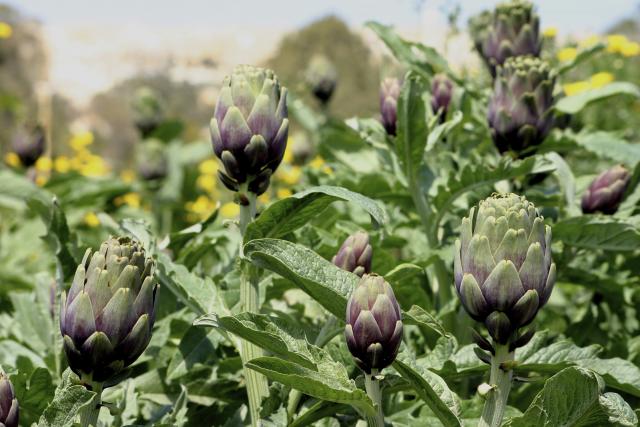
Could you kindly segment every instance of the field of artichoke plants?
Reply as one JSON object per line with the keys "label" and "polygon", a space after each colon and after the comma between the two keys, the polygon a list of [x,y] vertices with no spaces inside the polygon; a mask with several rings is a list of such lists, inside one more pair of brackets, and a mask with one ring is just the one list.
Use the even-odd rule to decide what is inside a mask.
{"label": "field of artichoke plants", "polygon": [[381,81],[379,116],[335,120],[325,109],[340,78],[329,59],[314,58],[305,75],[318,104],[306,104],[271,70],[241,64],[224,80],[210,124],[211,142],[181,142],[177,123],[166,119],[153,92],[143,88],[135,95],[136,124],[141,134],[136,171],[111,169],[91,149],[91,133],[74,135],[72,157],[46,156],[46,129],[37,128],[17,135],[0,171],[0,426],[373,426],[637,426],[640,409],[640,120],[640,91],[636,85],[640,45],[618,34],[557,45],[552,30],[543,32],[535,8],[525,1],[513,0],[471,19],[470,32],[483,69],[454,71],[436,49],[402,39],[390,27],[369,23],[405,73]]}

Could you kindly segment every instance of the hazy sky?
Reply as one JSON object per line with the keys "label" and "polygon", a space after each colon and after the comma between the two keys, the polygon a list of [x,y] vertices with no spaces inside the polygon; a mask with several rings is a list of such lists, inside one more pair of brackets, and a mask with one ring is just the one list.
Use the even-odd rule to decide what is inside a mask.
{"label": "hazy sky", "polygon": [[[205,26],[223,31],[238,25],[249,24],[262,27],[275,24],[280,29],[297,27],[329,13],[335,13],[355,26],[371,19],[399,26],[416,25],[419,19],[417,12],[420,0],[268,0],[120,0],[4,0],[38,18],[46,24],[60,25],[86,23],[112,23],[178,26]],[[638,0],[539,0],[535,1],[543,18],[543,26],[558,26],[562,33],[589,32],[602,31],[613,22],[638,10]],[[437,6],[441,11],[460,3],[463,13],[463,23],[468,16],[497,2],[497,0],[424,0],[422,4],[430,8]]]}

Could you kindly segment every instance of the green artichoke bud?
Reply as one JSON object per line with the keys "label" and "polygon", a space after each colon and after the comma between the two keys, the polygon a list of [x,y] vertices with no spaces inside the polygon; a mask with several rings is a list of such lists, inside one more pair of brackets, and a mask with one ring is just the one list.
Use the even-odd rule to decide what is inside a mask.
{"label": "green artichoke bud", "polygon": [[136,157],[138,173],[144,180],[149,181],[160,180],[166,177],[168,170],[168,162],[164,143],[156,139],[148,139],[139,144]]}
{"label": "green artichoke bud", "polygon": [[470,18],[468,22],[468,27],[470,36],[473,42],[474,46],[478,53],[482,54],[482,48],[487,35],[487,33],[492,21],[493,15],[490,11],[486,10]]}
{"label": "green artichoke bud", "polygon": [[210,125],[213,148],[216,155],[223,163],[225,172],[219,172],[219,176],[223,184],[232,191],[239,191],[241,185],[248,184],[248,190],[258,195],[264,193],[268,187],[271,176],[282,160],[286,148],[289,124],[286,101],[287,95],[287,88],[281,87],[275,74],[271,70],[243,65],[235,68],[232,74],[225,79]]}
{"label": "green artichoke bud", "polygon": [[588,213],[601,212],[605,214],[614,214],[622,201],[625,192],[631,178],[629,171],[621,165],[617,165],[610,169],[603,172],[594,179],[585,193],[582,199],[582,209],[583,213]]}
{"label": "green artichoke bud", "polygon": [[163,121],[163,111],[162,106],[155,91],[148,87],[140,87],[135,93],[132,105],[134,116],[134,121],[135,125],[144,140],[151,135]]}
{"label": "green artichoke bud", "polygon": [[381,82],[380,93],[380,104],[381,120],[384,127],[388,134],[394,136],[396,135],[397,118],[397,102],[400,94],[401,86],[402,86],[400,80],[396,78],[386,78]]}
{"label": "green artichoke bud", "polygon": [[547,63],[537,58],[527,57],[518,57],[508,59],[503,66],[499,67],[497,76],[494,83],[494,90],[488,106],[488,122],[491,129],[492,138],[498,149],[502,153],[510,150],[518,153],[536,146],[543,142],[553,126],[553,115],[552,108],[554,104],[553,88],[555,84],[556,74]]}
{"label": "green artichoke bud", "polygon": [[159,287],[154,276],[154,261],[146,256],[144,248],[136,241],[125,237],[108,239],[101,246],[100,250],[91,254],[91,250],[87,250],[81,263],[77,268],[69,294],[63,293],[61,301],[60,327],[64,348],[70,368],[83,379],[95,382],[104,382],[112,378],[135,361],[145,350],[151,338]]}
{"label": "green artichoke bud", "polygon": [[400,308],[391,287],[381,276],[364,274],[350,298],[347,305],[345,335],[348,347],[358,366],[367,373],[371,373],[371,369],[380,370],[388,366],[395,360],[403,336],[403,327]]}
{"label": "green artichoke bud", "polygon": [[492,195],[470,210],[470,215],[462,220],[460,238],[455,241],[454,268],[455,288],[463,306],[473,319],[484,323],[495,342],[506,344],[517,340],[516,330],[532,322],[539,309],[548,301],[556,280],[556,267],[551,258],[551,228],[547,226],[535,207],[523,197],[514,194]]}
{"label": "green artichoke bud", "polygon": [[19,405],[15,395],[12,383],[9,380],[4,373],[0,373],[0,427],[18,427],[19,415]]}
{"label": "green artichoke bud", "polygon": [[335,89],[337,82],[337,70],[331,61],[325,55],[314,55],[311,60],[306,71],[306,79],[315,97],[324,105],[328,103]]}
{"label": "green artichoke bud", "polygon": [[490,70],[491,74],[495,77],[497,67],[503,65],[508,58],[519,56],[539,56],[542,45],[542,40],[539,28],[539,17],[535,11],[532,3],[522,0],[512,0],[512,1],[499,4],[492,13],[490,23],[487,22],[487,15],[480,15],[475,21],[471,22],[471,31],[474,43]]}
{"label": "green artichoke bud", "polygon": [[372,247],[369,243],[369,234],[363,231],[358,231],[346,239],[332,260],[333,264],[345,270],[360,276],[371,271],[372,254],[373,252]]}
{"label": "green artichoke bud", "polygon": [[41,126],[37,126],[31,130],[28,130],[24,128],[19,129],[14,135],[12,143],[12,148],[20,160],[20,163],[25,167],[33,166],[45,151],[46,140],[44,130]]}
{"label": "green artichoke bud", "polygon": [[432,78],[431,89],[431,106],[434,114],[440,114],[441,121],[445,120],[447,113],[453,94],[453,82],[444,74],[437,74]]}

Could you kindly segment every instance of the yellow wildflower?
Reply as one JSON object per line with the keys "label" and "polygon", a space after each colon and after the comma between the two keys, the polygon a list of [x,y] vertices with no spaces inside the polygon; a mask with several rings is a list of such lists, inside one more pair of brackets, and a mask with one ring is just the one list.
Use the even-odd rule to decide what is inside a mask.
{"label": "yellow wildflower", "polygon": [[640,55],[640,44],[636,42],[629,42],[625,44],[622,47],[620,52],[623,56],[628,57]]}
{"label": "yellow wildflower", "polygon": [[607,51],[613,53],[621,53],[623,46],[629,42],[626,36],[617,34],[613,34],[615,35],[610,35],[606,37],[607,43]]}
{"label": "yellow wildflower", "polygon": [[135,208],[139,208],[141,204],[141,198],[139,193],[134,192],[130,192],[125,194],[122,196],[122,202],[127,205]]}
{"label": "yellow wildflower", "polygon": [[72,136],[72,137],[69,143],[72,149],[76,151],[80,151],[90,145],[94,142],[94,137],[93,133],[89,131],[77,133]]}
{"label": "yellow wildflower", "polygon": [[38,174],[35,181],[36,185],[41,187],[45,185],[46,184],[48,180],[46,176]]}
{"label": "yellow wildflower", "polygon": [[93,212],[90,212],[84,215],[84,223],[90,227],[96,227],[100,225],[100,221],[97,215]]}
{"label": "yellow wildflower", "polygon": [[577,49],[573,47],[569,47],[561,49],[557,52],[557,57],[559,61],[563,62],[567,62],[571,61],[575,59],[577,55]]}
{"label": "yellow wildflower", "polygon": [[207,218],[215,208],[215,204],[208,197],[201,195],[194,202],[190,202],[186,203],[185,207],[190,211],[198,216],[199,218],[203,220]]}
{"label": "yellow wildflower", "polygon": [[69,172],[71,168],[71,164],[69,159],[67,156],[61,155],[63,156],[58,156],[54,161],[54,168],[56,172],[61,173],[67,173]]}
{"label": "yellow wildflower", "polygon": [[95,155],[91,154],[85,161],[83,161],[79,169],[79,171],[82,175],[90,177],[96,177],[103,176],[107,174],[109,170],[108,166],[100,156]]}
{"label": "yellow wildflower", "polygon": [[220,209],[220,213],[224,219],[225,218],[229,219],[231,218],[235,218],[239,215],[240,209],[238,204],[231,202],[226,202]]}
{"label": "yellow wildflower", "polygon": [[277,195],[278,199],[283,199],[289,197],[293,194],[291,190],[289,189],[283,188],[277,190]]}
{"label": "yellow wildflower", "polygon": [[206,175],[216,175],[216,174],[218,170],[218,163],[216,159],[211,158],[211,159],[204,160],[204,161],[200,163],[198,168],[201,174]]}
{"label": "yellow wildflower", "polygon": [[591,88],[599,88],[604,86],[608,84],[614,80],[613,74],[606,72],[600,72],[591,76],[590,81]]}
{"label": "yellow wildflower", "polygon": [[291,164],[293,160],[294,156],[293,155],[293,147],[294,143],[295,143],[293,138],[289,137],[288,139],[286,148],[284,153],[282,162],[285,164]]}
{"label": "yellow wildflower", "polygon": [[264,204],[270,203],[271,197],[269,193],[270,192],[266,192],[259,196],[258,196],[257,200]]}
{"label": "yellow wildflower", "polygon": [[281,181],[288,185],[293,185],[299,182],[302,172],[300,166],[292,166],[288,168],[283,168],[278,170],[278,175]]}
{"label": "yellow wildflower", "polygon": [[542,35],[547,38],[555,38],[557,34],[558,31],[556,27],[549,27],[545,29],[544,28]]}
{"label": "yellow wildflower", "polygon": [[589,48],[595,45],[600,42],[600,37],[597,35],[591,35],[580,41],[579,46],[582,48]]}
{"label": "yellow wildflower", "polygon": [[333,170],[327,165],[322,157],[318,155],[312,160],[309,164],[310,167],[316,170],[320,170],[326,174],[330,175],[333,174]]}
{"label": "yellow wildflower", "polygon": [[216,179],[215,175],[206,175],[204,174],[197,177],[196,184],[197,186],[202,189],[209,193],[213,193],[216,188]]}
{"label": "yellow wildflower", "polygon": [[52,168],[52,162],[51,158],[47,157],[41,157],[36,161],[35,166],[36,170],[40,172],[50,172]]}
{"label": "yellow wildflower", "polygon": [[574,95],[587,90],[590,89],[591,85],[588,81],[579,81],[577,82],[569,83],[563,85],[563,89],[566,95],[569,96]]}
{"label": "yellow wildflower", "polygon": [[5,22],[0,22],[0,39],[7,39],[11,37],[13,33],[13,29],[11,25]]}
{"label": "yellow wildflower", "polygon": [[15,168],[20,166],[21,164],[20,160],[17,154],[13,152],[8,152],[10,153],[5,154],[4,159],[5,163],[10,166]]}
{"label": "yellow wildflower", "polygon": [[129,169],[125,169],[120,173],[120,177],[123,182],[128,183],[132,183],[135,179],[135,173],[133,170]]}

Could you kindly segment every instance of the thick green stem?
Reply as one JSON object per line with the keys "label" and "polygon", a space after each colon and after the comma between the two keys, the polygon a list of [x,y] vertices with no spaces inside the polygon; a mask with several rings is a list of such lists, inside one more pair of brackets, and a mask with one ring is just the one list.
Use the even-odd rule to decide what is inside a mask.
{"label": "thick green stem", "polygon": [[514,352],[509,351],[508,345],[504,345],[494,344],[495,350],[495,354],[491,359],[490,385],[494,388],[489,393],[487,397],[480,422],[478,427],[498,427],[501,425],[507,403],[508,397],[510,391],[513,372],[509,367],[502,367],[504,362],[509,362],[514,360]]}
{"label": "thick green stem", "polygon": [[[258,313],[260,308],[259,303],[259,286],[260,274],[257,268],[248,263],[243,260],[241,278],[240,293],[241,303],[244,311],[254,313]],[[249,407],[252,425],[258,427],[260,417],[259,415],[262,398],[268,396],[268,382],[266,377],[251,369],[244,367],[243,369],[249,403]],[[250,222],[255,218],[256,210],[256,195],[252,193],[247,193],[248,204],[244,205],[240,204],[240,228],[243,237]],[[245,340],[241,340],[241,346],[240,351],[243,365],[253,359],[263,355],[262,349]],[[242,248],[243,242],[241,242],[240,252],[243,257],[243,252]]]}
{"label": "thick green stem", "polygon": [[92,387],[92,391],[96,393],[94,397],[90,403],[80,411],[80,425],[83,427],[91,427],[89,426],[98,427],[98,420],[101,407],[102,383],[90,383]]}
{"label": "thick green stem", "polygon": [[367,416],[367,422],[369,427],[384,427],[384,417],[382,407],[382,399],[379,381],[375,376],[379,373],[373,368],[370,374],[365,373],[365,386],[367,394],[374,403],[376,410],[376,416]]}

